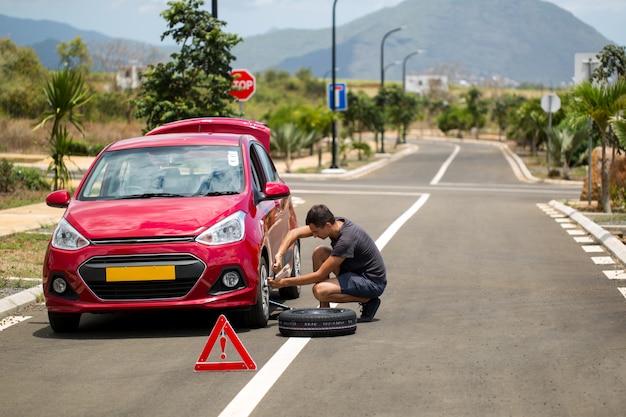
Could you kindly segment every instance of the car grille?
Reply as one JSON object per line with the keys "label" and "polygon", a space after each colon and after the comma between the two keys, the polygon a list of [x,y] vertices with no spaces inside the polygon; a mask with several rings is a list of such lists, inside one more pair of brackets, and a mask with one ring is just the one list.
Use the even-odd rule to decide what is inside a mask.
{"label": "car grille", "polygon": [[[105,300],[138,300],[179,298],[185,296],[193,287],[204,272],[206,265],[196,257],[186,254],[166,254],[164,255],[142,255],[99,257],[94,257],[82,265],[78,271],[82,279],[98,298]],[[164,268],[175,271],[173,275],[165,280],[150,276],[150,272],[158,268]],[[127,278],[113,281],[106,276],[114,270],[123,272]]]}

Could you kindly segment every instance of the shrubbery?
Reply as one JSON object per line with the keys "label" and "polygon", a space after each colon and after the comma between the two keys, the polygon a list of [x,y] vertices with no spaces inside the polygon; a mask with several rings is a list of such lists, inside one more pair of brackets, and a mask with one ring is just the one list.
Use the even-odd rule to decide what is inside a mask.
{"label": "shrubbery", "polygon": [[5,159],[0,159],[0,192],[5,193],[12,192],[17,188],[21,188],[29,190],[43,190],[50,189],[50,185],[42,174],[40,170],[35,168],[15,166],[10,162]]}

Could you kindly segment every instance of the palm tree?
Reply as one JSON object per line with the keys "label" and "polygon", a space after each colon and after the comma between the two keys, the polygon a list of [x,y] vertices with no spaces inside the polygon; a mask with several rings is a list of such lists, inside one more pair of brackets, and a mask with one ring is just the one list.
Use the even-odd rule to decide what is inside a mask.
{"label": "palm tree", "polygon": [[[619,114],[620,111],[626,108],[626,79],[622,78],[611,84],[606,83],[598,84],[593,84],[586,82],[579,84],[574,91],[574,106],[582,116],[591,118],[600,131],[602,148],[601,155],[602,172],[601,189],[601,203],[602,208],[605,213],[611,213],[610,198],[610,171],[606,156],[606,148],[609,137],[610,125],[611,118]],[[612,152],[615,153],[615,147]]]}
{"label": "palm tree", "polygon": [[273,127],[271,131],[271,142],[274,149],[285,155],[285,166],[287,174],[291,172],[292,158],[293,154],[303,148],[311,146],[321,138],[321,133],[314,131],[307,132],[294,123],[290,122]]}
{"label": "palm tree", "polygon": [[614,132],[617,137],[620,144],[623,148],[626,148],[626,120],[621,116],[614,116],[610,121],[612,128]]}
{"label": "palm tree", "polygon": [[83,131],[80,114],[76,111],[92,98],[88,88],[84,85],[82,73],[69,67],[53,74],[50,80],[45,83],[44,92],[48,107],[39,117],[36,128],[42,128],[49,120],[53,123],[48,142],[50,149],[52,160],[48,168],[48,172],[53,171],[53,183],[55,191],[64,187],[70,180],[69,171],[64,160],[71,148],[72,140],[68,133],[65,123],[69,121],[82,135]]}

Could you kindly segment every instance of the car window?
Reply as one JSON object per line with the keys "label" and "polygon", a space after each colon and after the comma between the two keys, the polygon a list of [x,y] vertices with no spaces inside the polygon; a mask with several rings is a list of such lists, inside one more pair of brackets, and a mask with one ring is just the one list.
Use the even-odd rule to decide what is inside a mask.
{"label": "car window", "polygon": [[180,147],[158,147],[113,151],[104,153],[89,174],[79,195],[80,199],[105,199],[138,198],[236,194],[242,192],[244,188],[243,167],[241,149],[235,146],[182,146]]}
{"label": "car window", "polygon": [[273,182],[279,180],[279,176],[271,159],[263,147],[259,144],[255,143],[253,146],[255,153],[263,173],[264,179],[263,183],[268,182]]}

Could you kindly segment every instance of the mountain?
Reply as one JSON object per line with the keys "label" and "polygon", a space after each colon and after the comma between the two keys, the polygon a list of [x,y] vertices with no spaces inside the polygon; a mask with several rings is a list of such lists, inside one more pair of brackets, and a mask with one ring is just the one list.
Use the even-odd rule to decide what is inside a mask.
{"label": "mountain", "polygon": [[[407,0],[395,6],[383,9],[336,28],[337,78],[380,80],[381,41],[384,35],[394,28],[408,26],[386,38],[384,49],[385,65],[402,60],[414,50],[426,50],[423,54],[411,58],[406,72],[449,72],[458,76],[491,78],[495,76],[556,86],[562,83],[570,83],[574,73],[574,55],[578,52],[596,52],[611,42],[594,29],[566,11],[549,2],[538,0]],[[237,57],[236,66],[259,72],[269,67],[291,71],[308,66],[319,77],[330,74],[331,64],[332,30],[284,30],[246,39],[232,51]],[[402,64],[386,69],[385,80],[401,80]]]}
{"label": "mountain", "polygon": [[[381,40],[393,28],[407,26],[386,39],[384,47],[385,65],[400,62],[385,71],[385,80],[401,80],[404,58],[416,50],[426,50],[406,63],[407,73],[433,73],[447,75],[455,79],[491,79],[496,76],[522,82],[534,82],[552,86],[570,83],[574,74],[574,55],[579,52],[597,52],[611,42],[594,29],[554,4],[540,0],[407,0],[393,7],[385,8],[335,28],[336,34],[337,78],[380,80]],[[232,66],[257,72],[272,68],[294,72],[302,68],[310,68],[315,76],[330,79],[332,38],[331,27],[319,30],[278,30],[247,38],[233,49],[236,59]],[[8,35],[19,46],[33,46],[46,66],[53,68],[58,64],[58,57],[52,47],[62,40],[68,41],[81,34],[87,44],[115,40],[93,31],[83,31],[61,23],[12,18],[0,15],[0,37]],[[173,48],[169,47],[157,47],[166,57]]]}

